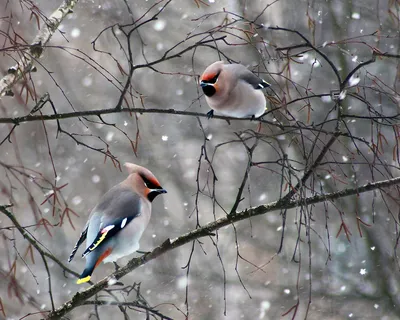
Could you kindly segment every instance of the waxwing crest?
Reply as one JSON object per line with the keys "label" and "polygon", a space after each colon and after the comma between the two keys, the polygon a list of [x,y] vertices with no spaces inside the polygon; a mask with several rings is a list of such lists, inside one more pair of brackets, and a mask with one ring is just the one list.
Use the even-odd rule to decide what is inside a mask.
{"label": "waxwing crest", "polygon": [[[143,167],[128,162],[124,164],[130,174],[137,174],[139,177],[139,179],[135,179],[134,182],[135,186],[134,187],[137,191],[143,195],[151,202],[155,199],[156,196],[168,192],[162,188],[158,180],[151,171]],[[140,184],[143,183],[143,186]]]}

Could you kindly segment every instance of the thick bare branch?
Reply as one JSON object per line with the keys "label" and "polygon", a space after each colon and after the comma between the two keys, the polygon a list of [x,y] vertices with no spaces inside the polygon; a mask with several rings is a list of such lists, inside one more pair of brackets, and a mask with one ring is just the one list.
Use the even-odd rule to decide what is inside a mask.
{"label": "thick bare branch", "polygon": [[0,79],[0,97],[4,96],[16,83],[24,77],[24,75],[32,70],[34,60],[41,57],[45,49],[45,47],[60,24],[67,15],[71,13],[78,0],[66,0],[46,19],[45,23],[41,28],[39,32],[29,47],[29,51],[24,54],[20,61],[14,66],[9,68],[7,75]]}
{"label": "thick bare branch", "polygon": [[[366,184],[357,188],[351,188],[336,192],[304,198],[297,201],[289,199],[284,202],[278,201],[237,212],[216,220],[200,228],[191,231],[173,240],[168,239],[161,245],[141,257],[130,260],[127,265],[101,280],[84,291],[76,293],[73,298],[54,311],[49,313],[46,319],[59,319],[63,316],[79,306],[85,304],[85,301],[107,287],[110,279],[119,279],[139,267],[169,251],[179,247],[201,237],[208,236],[214,231],[238,221],[244,220],[250,217],[264,214],[272,211],[289,209],[301,206],[306,206],[314,204],[337,199],[352,195],[359,194],[381,188],[392,186],[400,183],[400,177]],[[7,206],[1,206],[0,211],[7,212]]]}

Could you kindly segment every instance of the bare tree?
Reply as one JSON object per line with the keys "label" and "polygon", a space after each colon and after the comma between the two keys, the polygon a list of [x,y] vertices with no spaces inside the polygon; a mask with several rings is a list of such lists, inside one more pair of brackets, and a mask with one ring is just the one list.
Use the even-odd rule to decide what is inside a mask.
{"label": "bare tree", "polygon": [[[1,214],[0,318],[97,319],[115,317],[157,319],[281,319],[348,319],[396,319],[400,311],[398,246],[400,141],[398,77],[399,1],[296,1],[205,1],[201,0],[117,1],[45,1],[18,0],[0,5],[1,66],[3,71],[0,82]],[[97,268],[88,288],[74,284],[83,266],[83,259],[67,265],[67,258],[91,209],[106,190],[126,176],[121,165],[125,160],[150,167],[168,191],[166,198],[156,200],[152,219],[140,245],[146,253],[122,259],[124,266],[117,270],[107,264]],[[197,80],[206,66],[217,60],[243,64],[273,85],[267,91],[268,110],[259,119],[237,119],[217,115],[207,120],[207,108]]]}

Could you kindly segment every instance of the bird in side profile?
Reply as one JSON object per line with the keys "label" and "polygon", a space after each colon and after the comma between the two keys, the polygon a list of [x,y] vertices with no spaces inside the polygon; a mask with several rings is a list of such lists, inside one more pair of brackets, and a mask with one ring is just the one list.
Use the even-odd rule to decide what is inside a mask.
{"label": "bird in side profile", "polygon": [[123,181],[112,188],[106,193],[102,197],[100,201],[92,211],[88,221],[68,260],[70,262],[81,244],[86,239],[87,249],[83,252],[82,257],[86,257],[86,264],[83,272],[77,281],[78,285],[89,281],[94,270],[101,262],[114,262],[120,258],[135,252],[139,249],[139,241],[150,220],[151,212],[151,203],[157,196],[163,193],[168,193],[161,186],[159,182],[152,172],[145,168],[131,163],[124,163],[130,175]]}
{"label": "bird in side profile", "polygon": [[200,79],[200,85],[206,97],[206,101],[212,110],[207,113],[208,118],[212,117],[216,111],[225,116],[240,118],[250,117],[255,118],[259,117],[266,111],[266,100],[264,95],[261,90],[271,85],[254,74],[244,66],[240,64],[225,64],[221,61],[217,61],[207,67]]}

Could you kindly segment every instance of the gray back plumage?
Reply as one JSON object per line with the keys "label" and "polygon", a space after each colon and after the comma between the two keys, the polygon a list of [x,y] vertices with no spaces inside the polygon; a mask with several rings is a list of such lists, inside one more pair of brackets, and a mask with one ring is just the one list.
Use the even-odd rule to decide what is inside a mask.
{"label": "gray back plumage", "polygon": [[246,82],[253,86],[254,89],[260,89],[264,88],[269,85],[263,80],[249,70],[244,66],[240,64],[228,64],[230,65],[225,65],[225,68],[234,74],[238,75],[238,79]]}
{"label": "gray back plumage", "polygon": [[129,188],[116,185],[105,194],[104,194],[99,203],[93,210],[89,221],[89,225],[87,237],[87,246],[89,246],[94,240],[101,228],[113,223],[117,218],[132,216],[134,217],[140,214],[141,208],[141,199],[139,195],[135,193]]}

